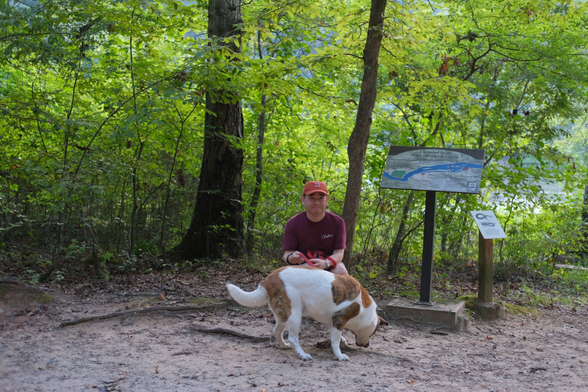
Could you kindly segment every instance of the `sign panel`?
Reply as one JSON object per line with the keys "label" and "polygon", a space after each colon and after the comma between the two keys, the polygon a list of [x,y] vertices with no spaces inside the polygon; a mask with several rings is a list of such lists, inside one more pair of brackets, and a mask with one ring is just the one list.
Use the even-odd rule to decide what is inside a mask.
{"label": "sign panel", "polygon": [[391,146],[381,184],[381,188],[466,193],[478,194],[480,190],[480,184],[483,166],[484,150],[453,149],[409,147]]}
{"label": "sign panel", "polygon": [[501,227],[493,211],[471,211],[471,214],[479,229],[481,234],[484,239],[495,239],[506,238],[506,234]]}

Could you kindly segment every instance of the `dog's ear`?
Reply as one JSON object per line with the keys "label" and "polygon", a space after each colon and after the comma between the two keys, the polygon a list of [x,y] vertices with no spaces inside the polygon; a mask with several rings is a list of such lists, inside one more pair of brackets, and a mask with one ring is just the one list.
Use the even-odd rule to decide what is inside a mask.
{"label": "dog's ear", "polygon": [[382,325],[388,326],[389,324],[386,320],[379,316],[378,317],[380,327]]}

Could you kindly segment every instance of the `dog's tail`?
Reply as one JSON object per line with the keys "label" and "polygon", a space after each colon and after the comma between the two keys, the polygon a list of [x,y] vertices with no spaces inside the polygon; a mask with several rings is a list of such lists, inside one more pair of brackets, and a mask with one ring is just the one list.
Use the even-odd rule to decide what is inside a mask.
{"label": "dog's tail", "polygon": [[252,307],[256,307],[263,306],[268,304],[268,297],[266,289],[263,286],[259,285],[257,289],[251,292],[246,292],[231,283],[227,283],[227,288],[231,296],[235,301],[244,306]]}

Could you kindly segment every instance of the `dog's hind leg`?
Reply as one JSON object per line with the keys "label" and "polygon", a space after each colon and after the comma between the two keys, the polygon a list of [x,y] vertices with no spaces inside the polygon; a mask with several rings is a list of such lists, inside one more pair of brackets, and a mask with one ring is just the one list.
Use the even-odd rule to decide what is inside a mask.
{"label": "dog's hind leg", "polygon": [[277,309],[274,308],[270,302],[270,310],[272,313],[276,322],[273,331],[273,336],[280,348],[285,349],[292,348],[289,344],[285,342],[283,337],[283,333],[287,325],[287,320],[289,315],[279,311],[279,308]]}
{"label": "dog's hind leg", "polygon": [[283,338],[283,333],[286,326],[286,324],[276,319],[276,324],[273,331],[273,335],[280,348],[284,349],[288,349],[291,348],[291,345],[285,342]]}

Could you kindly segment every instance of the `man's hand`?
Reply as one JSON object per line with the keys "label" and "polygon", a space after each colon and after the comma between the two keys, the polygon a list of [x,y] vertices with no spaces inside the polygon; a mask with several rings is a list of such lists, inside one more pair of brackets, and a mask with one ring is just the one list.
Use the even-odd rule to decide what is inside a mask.
{"label": "man's hand", "polygon": [[300,257],[300,252],[296,251],[285,251],[283,258],[283,259],[287,264],[292,265],[296,265],[300,264],[304,261],[302,257]]}
{"label": "man's hand", "polygon": [[316,267],[323,270],[327,268],[327,265],[326,260],[315,258],[317,259],[309,259],[315,266]]}
{"label": "man's hand", "polygon": [[[285,251],[283,258],[286,263],[292,265],[298,265],[306,262],[306,260],[302,257],[302,253],[298,251]],[[317,268],[322,269],[326,269],[327,265],[326,260],[316,258],[308,260],[313,263]]]}

